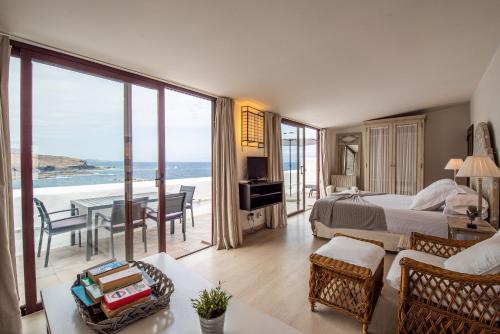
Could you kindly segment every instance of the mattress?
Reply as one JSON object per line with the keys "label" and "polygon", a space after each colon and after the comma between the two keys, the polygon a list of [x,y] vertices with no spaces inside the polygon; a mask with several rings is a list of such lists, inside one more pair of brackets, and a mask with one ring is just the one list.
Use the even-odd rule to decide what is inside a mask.
{"label": "mattress", "polygon": [[413,196],[387,194],[385,195],[367,196],[364,199],[376,205],[381,206],[384,210],[388,232],[392,233],[408,235],[412,232],[417,232],[439,237],[446,238],[448,232],[446,215],[443,214],[443,211],[420,211],[408,209],[413,200]]}
{"label": "mattress", "polygon": [[[407,209],[413,200],[413,196],[398,195],[392,194],[387,194],[383,195],[375,195],[362,197],[367,201],[383,208],[386,220],[387,231],[379,231],[390,235],[397,239],[400,235],[408,235],[412,232],[417,232],[429,235],[447,238],[447,220],[442,211],[419,211]],[[321,237],[331,237],[331,233],[327,230],[335,230],[335,227],[329,227],[319,222],[315,222],[318,224],[316,234]],[[372,234],[376,231],[365,231]]]}

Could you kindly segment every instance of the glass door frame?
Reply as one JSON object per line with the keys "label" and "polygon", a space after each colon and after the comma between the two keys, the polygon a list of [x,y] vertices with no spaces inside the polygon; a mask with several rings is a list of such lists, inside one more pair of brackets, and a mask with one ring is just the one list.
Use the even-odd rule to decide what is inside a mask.
{"label": "glass door frame", "polygon": [[[312,126],[299,122],[285,118],[282,118],[281,124],[283,124],[301,129],[302,129],[303,133],[302,140],[302,155],[301,159],[302,163],[302,166],[297,165],[297,171],[298,175],[302,171],[302,207],[298,210],[291,213],[286,212],[288,217],[307,211],[306,210],[306,202],[305,179],[306,174],[305,171],[307,167],[306,164],[305,153],[306,141],[306,137],[305,132],[306,128],[311,129],[316,131],[316,199],[320,199],[320,194],[319,187],[320,179],[319,175],[320,169],[320,159],[319,136],[319,128]],[[299,181],[299,175],[296,180]],[[297,182],[297,186],[299,186],[299,182]],[[299,194],[297,194],[297,198],[299,198]],[[297,133],[298,138],[300,133]],[[299,147],[297,150],[300,151]]]}
{"label": "glass door frame", "polygon": [[[166,252],[166,236],[165,201],[161,200],[166,195],[165,184],[166,179],[165,170],[165,88],[212,101],[211,119],[214,119],[216,97],[204,94],[138,74],[63,53],[16,41],[11,40],[11,56],[20,58],[21,63],[20,80],[20,109],[21,143],[20,148],[21,186],[22,235],[23,245],[24,285],[17,288],[25,290],[25,305],[20,306],[23,316],[43,309],[42,303],[38,301],[38,293],[36,277],[34,224],[32,158],[33,130],[33,61],[39,62],[68,69],[74,71],[124,83],[124,164],[125,210],[126,214],[125,229],[125,238],[126,260],[133,260],[133,253],[132,200],[133,196],[132,187],[133,178],[132,171],[133,158],[132,153],[132,84],[152,89],[157,91],[158,155],[158,174],[156,178],[158,188],[159,204],[158,209],[159,213],[158,248],[159,252]],[[212,226],[211,245],[213,245],[213,214],[212,217]],[[213,141],[213,120],[212,122],[212,143]],[[214,208],[214,203],[212,199],[212,213]],[[212,195],[214,190],[212,185]]]}

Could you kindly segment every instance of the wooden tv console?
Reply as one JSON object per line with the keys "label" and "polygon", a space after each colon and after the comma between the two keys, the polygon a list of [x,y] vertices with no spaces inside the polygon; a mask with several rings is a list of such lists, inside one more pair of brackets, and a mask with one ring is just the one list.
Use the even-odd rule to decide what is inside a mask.
{"label": "wooden tv console", "polygon": [[253,183],[241,182],[239,184],[240,210],[251,211],[277,204],[282,202],[283,196],[283,181],[267,182],[257,182]]}

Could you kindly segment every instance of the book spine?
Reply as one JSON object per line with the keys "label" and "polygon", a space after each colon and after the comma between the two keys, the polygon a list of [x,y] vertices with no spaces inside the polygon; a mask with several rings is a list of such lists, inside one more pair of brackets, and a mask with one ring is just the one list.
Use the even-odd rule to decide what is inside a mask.
{"label": "book spine", "polygon": [[137,293],[112,302],[108,302],[106,298],[104,298],[104,302],[109,309],[112,310],[116,309],[120,307],[135,301],[139,299],[147,296],[151,294],[151,290],[149,288],[148,290],[144,290]]}

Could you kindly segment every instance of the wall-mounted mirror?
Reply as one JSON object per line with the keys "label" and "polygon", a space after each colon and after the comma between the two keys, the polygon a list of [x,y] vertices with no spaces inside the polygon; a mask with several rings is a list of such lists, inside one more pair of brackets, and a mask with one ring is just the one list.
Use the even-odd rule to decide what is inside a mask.
{"label": "wall-mounted mirror", "polygon": [[361,134],[362,133],[346,133],[342,134],[337,134],[337,151],[336,174],[341,175],[355,175],[359,179],[360,174]]}

